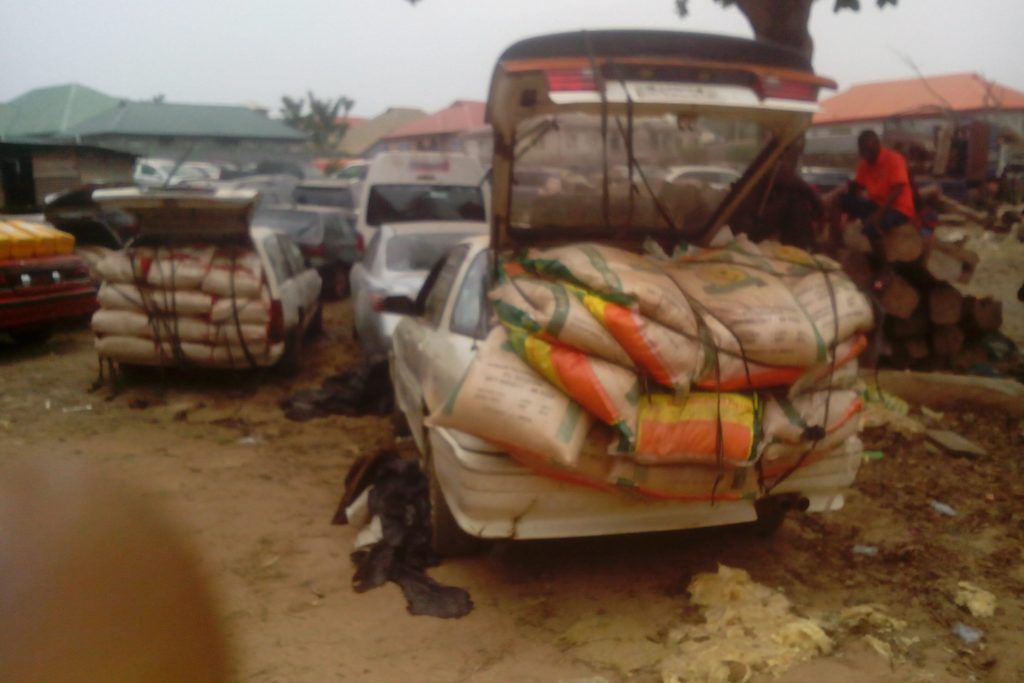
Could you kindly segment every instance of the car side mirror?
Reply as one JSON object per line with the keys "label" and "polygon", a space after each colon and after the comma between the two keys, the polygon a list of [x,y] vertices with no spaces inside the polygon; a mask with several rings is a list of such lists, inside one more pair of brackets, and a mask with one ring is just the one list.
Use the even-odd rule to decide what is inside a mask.
{"label": "car side mirror", "polygon": [[420,315],[420,311],[415,301],[407,296],[386,296],[380,304],[380,311],[399,315],[416,316]]}

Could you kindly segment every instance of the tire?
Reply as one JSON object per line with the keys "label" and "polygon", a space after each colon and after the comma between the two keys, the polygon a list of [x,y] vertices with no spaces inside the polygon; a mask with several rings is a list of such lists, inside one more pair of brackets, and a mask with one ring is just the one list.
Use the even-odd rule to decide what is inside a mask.
{"label": "tire", "polygon": [[445,499],[437,477],[429,447],[428,434],[424,429],[424,435],[427,453],[423,460],[429,484],[429,493],[431,509],[431,543],[433,551],[441,558],[463,557],[479,553],[486,545],[484,541],[467,533],[458,525]]}
{"label": "tire", "polygon": [[17,345],[32,345],[41,344],[47,340],[52,335],[52,330],[48,327],[38,327],[11,331],[9,334]]}
{"label": "tire", "polygon": [[304,336],[298,328],[290,334],[285,346],[284,353],[279,363],[279,366],[283,373],[289,376],[296,376],[302,369],[303,344]]}
{"label": "tire", "polygon": [[323,332],[323,309],[321,305],[318,309],[316,313],[310,322],[307,332],[307,334],[314,336],[320,336]]}
{"label": "tire", "polygon": [[343,300],[349,296],[350,291],[349,268],[343,265],[337,265],[325,271],[323,281],[323,288],[324,298],[338,301]]}

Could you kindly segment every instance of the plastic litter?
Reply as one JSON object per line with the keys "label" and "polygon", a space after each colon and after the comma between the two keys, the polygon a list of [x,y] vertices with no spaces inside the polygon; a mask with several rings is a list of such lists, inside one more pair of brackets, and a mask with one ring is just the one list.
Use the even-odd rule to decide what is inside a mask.
{"label": "plastic litter", "polygon": [[877,546],[859,545],[853,545],[852,551],[854,554],[872,557],[878,556],[879,549]]}
{"label": "plastic litter", "polygon": [[884,452],[877,450],[872,450],[868,451],[863,451],[863,459],[866,461],[879,461],[884,459]]}
{"label": "plastic litter", "polygon": [[929,502],[933,510],[942,515],[952,517],[957,516],[957,511],[949,505],[934,499],[930,499]]}
{"label": "plastic litter", "polygon": [[969,626],[960,622],[955,622],[952,628],[952,633],[964,642],[968,644],[973,644],[978,642],[984,637],[984,632],[979,629]]}

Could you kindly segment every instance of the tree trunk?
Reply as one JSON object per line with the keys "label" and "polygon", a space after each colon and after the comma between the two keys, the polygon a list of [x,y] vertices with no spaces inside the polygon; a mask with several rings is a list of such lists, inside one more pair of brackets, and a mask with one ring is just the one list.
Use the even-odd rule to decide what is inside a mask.
{"label": "tree trunk", "polygon": [[809,21],[813,0],[737,0],[737,5],[751,26],[757,39],[778,43],[797,50],[810,61],[813,54],[813,41],[809,32]]}

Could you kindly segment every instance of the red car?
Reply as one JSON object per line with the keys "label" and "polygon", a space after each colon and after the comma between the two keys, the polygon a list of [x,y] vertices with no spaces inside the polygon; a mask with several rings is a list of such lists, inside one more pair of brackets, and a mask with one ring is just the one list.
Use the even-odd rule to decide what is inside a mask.
{"label": "red car", "polygon": [[8,333],[18,341],[38,340],[44,338],[56,327],[84,320],[96,309],[96,287],[90,276],[86,263],[75,254],[11,257],[0,259],[0,333]]}

